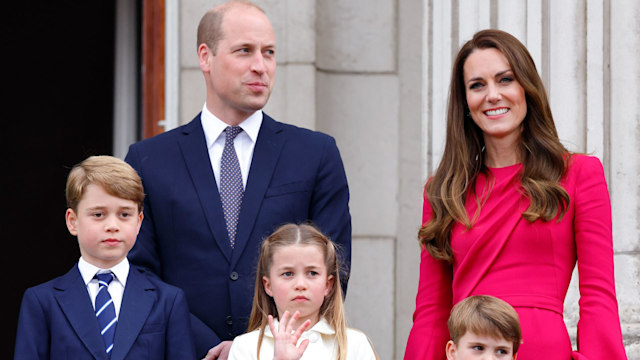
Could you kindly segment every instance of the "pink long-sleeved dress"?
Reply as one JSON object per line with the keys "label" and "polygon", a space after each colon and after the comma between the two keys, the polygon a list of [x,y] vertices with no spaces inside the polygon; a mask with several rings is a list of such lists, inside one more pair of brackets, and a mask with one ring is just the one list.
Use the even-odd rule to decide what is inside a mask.
{"label": "pink long-sleeved dress", "polygon": [[[446,322],[452,305],[471,295],[493,295],[510,303],[519,314],[523,335],[523,342],[518,352],[518,360],[626,359],[621,333],[615,290],[612,239],[611,206],[602,166],[598,158],[575,154],[569,161],[569,170],[561,183],[570,196],[570,206],[562,220],[528,222],[521,216],[529,204],[520,187],[521,164],[490,170],[494,178],[494,183],[477,220],[470,231],[457,222],[452,229],[451,238],[454,260],[452,265],[434,259],[423,249],[421,255],[420,276],[414,319],[405,354],[405,359],[445,359],[445,345],[449,338]],[[563,304],[576,261],[578,265],[580,297],[580,318],[578,324],[578,350],[573,352],[563,317]],[[476,185],[477,194],[482,194],[489,179],[484,175],[479,175]],[[477,208],[475,199],[468,197],[465,203],[468,212],[472,217]],[[433,215],[429,202],[424,199],[423,224]]]}

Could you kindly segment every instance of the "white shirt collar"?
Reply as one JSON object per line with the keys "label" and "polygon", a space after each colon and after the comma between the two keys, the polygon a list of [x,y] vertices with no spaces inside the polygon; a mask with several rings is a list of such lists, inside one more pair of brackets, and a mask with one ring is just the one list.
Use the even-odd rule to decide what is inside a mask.
{"label": "white shirt collar", "polygon": [[85,284],[87,286],[97,273],[109,272],[110,271],[114,273],[115,277],[124,287],[126,283],[127,278],[130,267],[128,260],[126,257],[119,263],[110,269],[102,269],[96,266],[89,263],[81,257],[78,262],[78,267]]}
{"label": "white shirt collar", "polygon": [[[213,144],[222,134],[225,128],[229,125],[222,121],[209,111],[205,102],[201,114],[201,122],[205,135],[208,149],[209,147],[210,149]],[[256,142],[263,118],[263,111],[258,110],[242,121],[239,125],[254,143]]]}
{"label": "white shirt collar", "polygon": [[[332,327],[323,316],[314,326],[303,333],[304,334],[308,333],[313,332],[319,333],[323,335],[331,335],[335,334],[335,330]],[[264,335],[273,338],[273,335],[268,325],[267,325],[265,329]],[[278,319],[274,319],[274,326],[278,328]]]}

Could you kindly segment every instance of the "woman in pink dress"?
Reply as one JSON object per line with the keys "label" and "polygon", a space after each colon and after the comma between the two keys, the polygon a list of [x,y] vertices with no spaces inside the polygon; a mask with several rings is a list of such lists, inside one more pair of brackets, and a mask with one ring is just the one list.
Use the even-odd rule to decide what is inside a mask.
{"label": "woman in pink dress", "polygon": [[[518,313],[522,324],[523,340],[517,360],[626,359],[622,338],[615,292],[610,201],[601,163],[597,158],[569,152],[559,141],[543,84],[528,51],[514,36],[498,30],[485,30],[479,32],[461,48],[453,66],[448,107],[446,144],[442,160],[436,172],[426,185],[422,227],[419,233],[421,248],[421,271],[413,323],[404,359],[445,359],[445,344],[449,338],[446,323],[452,305],[471,295],[493,295],[510,303]],[[563,303],[576,262],[578,266],[580,294],[577,351],[573,351],[563,317]]]}

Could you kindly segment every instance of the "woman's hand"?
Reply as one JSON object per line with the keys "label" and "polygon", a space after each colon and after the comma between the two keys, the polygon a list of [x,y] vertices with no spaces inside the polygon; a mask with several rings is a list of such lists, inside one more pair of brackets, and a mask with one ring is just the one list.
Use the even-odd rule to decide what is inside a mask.
{"label": "woman's hand", "polygon": [[308,339],[303,340],[298,348],[296,344],[302,334],[310,325],[310,320],[307,320],[294,331],[294,326],[300,315],[299,311],[296,311],[293,316],[289,320],[289,312],[285,311],[276,330],[275,328],[273,316],[269,315],[268,317],[269,327],[274,337],[274,360],[298,360],[301,358],[309,343]]}

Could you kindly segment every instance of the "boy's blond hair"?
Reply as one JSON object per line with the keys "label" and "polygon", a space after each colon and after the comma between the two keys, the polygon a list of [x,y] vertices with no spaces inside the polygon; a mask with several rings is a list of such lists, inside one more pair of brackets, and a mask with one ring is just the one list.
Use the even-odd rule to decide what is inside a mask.
{"label": "boy's blond hair", "polygon": [[66,185],[66,196],[67,206],[75,211],[86,190],[87,186],[91,184],[99,185],[110,195],[135,202],[140,213],[143,209],[143,202],[145,196],[142,183],[140,178],[136,171],[127,163],[117,158],[103,155],[104,156],[93,156],[89,157],[80,163],[74,166],[69,174]]}
{"label": "boy's blond hair", "polygon": [[477,295],[468,297],[454,306],[451,312],[448,322],[449,333],[452,341],[457,345],[460,338],[469,332],[479,335],[490,336],[494,338],[503,338],[513,343],[513,354],[516,354],[522,339],[521,329],[518,314],[509,304],[502,300],[492,296],[484,295]]}

